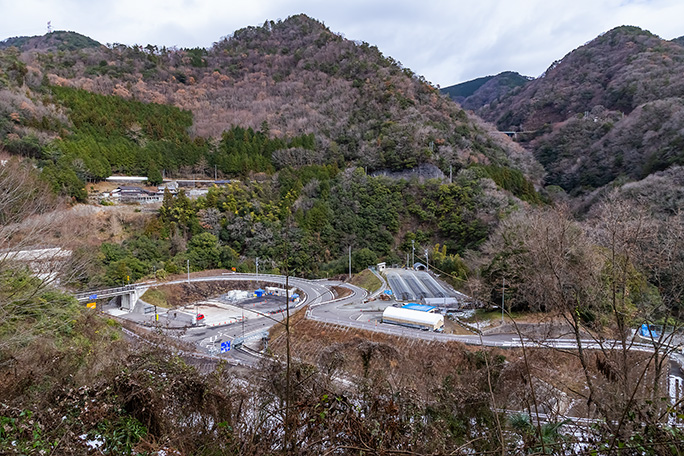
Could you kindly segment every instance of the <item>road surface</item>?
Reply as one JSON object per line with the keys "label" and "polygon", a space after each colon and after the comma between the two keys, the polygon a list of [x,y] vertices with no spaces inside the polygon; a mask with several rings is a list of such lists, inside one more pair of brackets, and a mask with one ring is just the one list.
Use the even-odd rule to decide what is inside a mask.
{"label": "road surface", "polygon": [[[291,309],[291,314],[306,307],[306,317],[312,320],[403,337],[434,341],[456,341],[471,345],[506,348],[523,347],[534,347],[576,350],[579,344],[573,339],[551,339],[543,341],[534,341],[510,334],[484,335],[460,335],[437,333],[379,323],[377,318],[360,318],[374,311],[382,312],[382,301],[365,302],[368,296],[366,291],[349,284],[324,280],[314,281],[289,277],[289,285],[300,289],[304,294],[304,299],[295,307]],[[204,352],[201,356],[210,356],[207,352],[215,353],[222,342],[248,337],[259,338],[275,324],[281,324],[285,314],[277,314],[267,317],[259,318],[221,327],[199,327],[187,329],[180,338],[200,346]],[[414,274],[404,274],[388,275],[388,285],[399,284],[397,290],[404,292],[437,294],[441,292],[440,288],[430,283],[431,277]],[[261,360],[261,356],[249,351],[231,347],[231,351],[227,354],[232,362],[250,366],[258,364]],[[670,356],[671,364],[671,384],[676,384],[678,389],[683,382],[679,367],[684,366],[684,356],[673,352]],[[228,274],[214,277],[190,278],[191,282],[236,280],[241,281],[257,281],[256,274]],[[621,342],[612,340],[597,341],[592,339],[580,340],[583,349],[621,349]],[[652,353],[655,349],[652,343],[634,342],[630,350]],[[276,283],[285,284],[285,276],[262,275],[258,278]],[[341,287],[349,289],[349,295],[342,298],[335,298],[332,287]],[[184,283],[186,279],[167,283]],[[680,394],[672,386],[673,394]]]}

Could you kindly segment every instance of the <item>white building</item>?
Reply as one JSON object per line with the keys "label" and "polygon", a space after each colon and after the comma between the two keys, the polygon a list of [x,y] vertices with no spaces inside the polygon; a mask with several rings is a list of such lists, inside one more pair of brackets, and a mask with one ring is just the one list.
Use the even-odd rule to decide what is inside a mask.
{"label": "white building", "polygon": [[439,314],[415,310],[394,307],[390,306],[384,310],[381,322],[401,325],[411,327],[415,327],[420,329],[437,330],[444,327],[444,317]]}

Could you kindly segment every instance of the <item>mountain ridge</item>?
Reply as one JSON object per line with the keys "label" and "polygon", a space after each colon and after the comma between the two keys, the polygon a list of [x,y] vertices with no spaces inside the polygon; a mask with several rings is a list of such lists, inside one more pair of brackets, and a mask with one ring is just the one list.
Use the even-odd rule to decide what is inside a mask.
{"label": "mountain ridge", "polygon": [[[169,49],[152,45],[130,47],[119,44],[89,48],[58,54],[31,49],[20,54],[18,63],[26,67],[16,77],[33,81],[28,85],[39,91],[42,83],[83,89],[100,94],[175,106],[193,112],[192,136],[216,139],[235,125],[260,131],[263,127],[272,135],[284,138],[316,133],[316,153],[309,155],[308,164],[353,163],[372,171],[398,171],[432,163],[445,172],[477,163],[519,167],[536,180],[541,176],[530,158],[524,159],[525,151],[496,133],[495,129],[446,100],[424,79],[367,43],[357,43],[344,39],[320,22],[302,14],[280,21],[266,21],[262,26],[239,29],[210,48]],[[30,112],[21,112],[19,118],[30,117]]]}
{"label": "mountain ridge", "polygon": [[612,29],[554,62],[544,74],[527,85],[519,93],[509,94],[477,111],[482,117],[497,124],[498,129],[532,132],[520,136],[521,143],[536,156],[548,172],[546,183],[560,186],[569,192],[579,193],[606,185],[621,177],[628,179],[641,179],[653,172],[684,162],[679,132],[683,127],[681,99],[684,95],[684,48],[676,43],[663,40],[650,32],[633,26],[623,26]]}
{"label": "mountain ridge", "polygon": [[70,51],[103,46],[98,42],[89,37],[73,31],[53,31],[44,35],[11,37],[0,41],[0,49],[5,49],[9,47],[16,47],[23,51],[34,49],[46,51],[48,50]]}
{"label": "mountain ridge", "polygon": [[534,78],[523,76],[516,72],[510,71],[506,71],[496,75],[492,75],[479,78],[443,88],[440,89],[440,92],[449,96],[464,108],[475,111],[503,96],[507,95],[518,88],[524,86]]}

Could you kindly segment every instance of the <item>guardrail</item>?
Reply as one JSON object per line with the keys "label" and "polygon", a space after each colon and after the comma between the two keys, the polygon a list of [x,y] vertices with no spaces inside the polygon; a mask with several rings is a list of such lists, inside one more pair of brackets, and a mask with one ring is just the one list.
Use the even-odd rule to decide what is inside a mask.
{"label": "guardrail", "polygon": [[[576,350],[578,346],[574,339],[552,339],[541,342],[523,337],[521,340],[501,341],[488,340],[477,336],[466,336],[405,329],[399,327],[381,324],[374,325],[363,322],[329,318],[324,318],[316,316],[309,312],[306,317],[310,320],[358,329],[384,333],[404,337],[410,337],[434,341],[453,341],[460,342],[470,345],[475,345],[508,348],[520,347],[524,346],[530,348],[550,348],[572,350]],[[615,349],[620,341],[607,341],[600,342],[593,340],[581,340],[582,347],[588,350]],[[634,343],[629,346],[630,350],[646,352],[653,352],[657,348],[673,350],[678,347],[662,345],[658,347],[641,343]]]}
{"label": "guardrail", "polygon": [[260,330],[255,332],[254,332],[244,336],[238,337],[232,340],[232,345],[237,346],[243,344],[247,341],[251,340],[262,339],[268,337],[268,331]]}
{"label": "guardrail", "polygon": [[75,293],[74,295],[79,302],[123,295],[129,294],[137,289],[137,285],[128,285],[121,287],[117,287],[105,289],[95,290],[85,292]]}
{"label": "guardrail", "polygon": [[[237,360],[228,360],[225,358],[209,354],[202,353],[195,351],[191,352],[179,349],[174,349],[173,352],[176,355],[180,355],[197,359],[201,359],[209,361],[226,361],[233,365],[244,364]],[[126,328],[122,327],[122,332],[132,338],[134,338],[148,345],[155,347],[166,347],[153,342]]]}

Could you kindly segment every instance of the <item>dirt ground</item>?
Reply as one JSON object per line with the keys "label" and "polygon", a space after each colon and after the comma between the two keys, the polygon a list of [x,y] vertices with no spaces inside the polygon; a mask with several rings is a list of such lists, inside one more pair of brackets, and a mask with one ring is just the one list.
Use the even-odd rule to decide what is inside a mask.
{"label": "dirt ground", "polygon": [[118,187],[127,185],[139,187],[147,190],[154,191],[158,190],[158,186],[146,186],[140,183],[127,184],[119,182],[114,182],[103,181],[95,183],[88,183],[86,187],[90,196],[95,195],[99,193],[110,192]]}
{"label": "dirt ground", "polygon": [[[191,303],[205,300],[211,298],[215,298],[232,290],[249,290],[255,288],[255,283],[250,281],[217,281],[215,282],[195,282],[179,284],[163,285],[156,288],[165,295],[170,308],[178,307]],[[276,284],[260,282],[260,287],[271,286],[279,286]],[[197,277],[197,275],[191,275],[191,277]]]}

